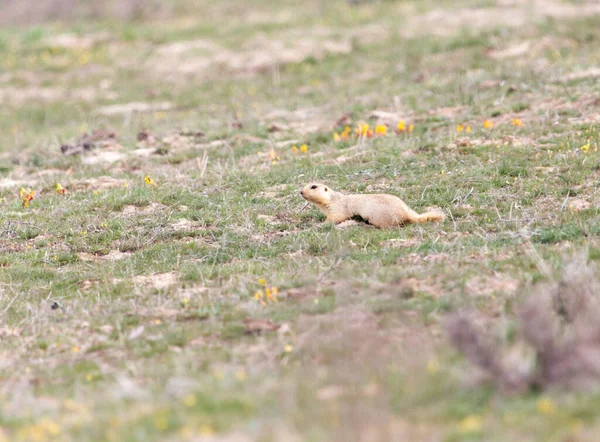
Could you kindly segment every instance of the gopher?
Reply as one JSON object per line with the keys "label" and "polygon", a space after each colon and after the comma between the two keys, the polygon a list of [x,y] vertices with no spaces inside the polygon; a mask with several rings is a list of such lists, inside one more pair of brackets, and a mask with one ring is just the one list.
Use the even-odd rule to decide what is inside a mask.
{"label": "gopher", "polygon": [[326,221],[338,224],[355,216],[359,216],[366,222],[379,228],[387,228],[412,223],[421,223],[445,219],[442,211],[433,211],[422,214],[418,214],[410,208],[400,198],[387,194],[358,194],[346,195],[335,191],[323,184],[317,183],[312,183],[305,186],[300,192],[303,198],[317,206],[327,217]]}

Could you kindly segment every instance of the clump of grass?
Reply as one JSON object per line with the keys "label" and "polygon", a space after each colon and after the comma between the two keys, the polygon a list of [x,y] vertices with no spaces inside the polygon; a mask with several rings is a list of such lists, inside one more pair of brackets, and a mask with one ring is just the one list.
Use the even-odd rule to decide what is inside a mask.
{"label": "clump of grass", "polygon": [[[519,333],[515,343],[496,343],[490,332],[479,326],[475,315],[463,312],[455,314],[448,319],[446,326],[452,344],[465,356],[467,360],[488,375],[496,386],[503,390],[511,392],[522,392],[528,390],[542,390],[554,387],[573,389],[581,389],[600,384],[600,285],[595,266],[582,259],[578,259],[566,265],[558,281],[551,284],[538,287],[536,291],[525,299],[519,309],[517,317]],[[532,351],[534,364],[526,364],[523,359],[515,365],[510,363],[506,355],[512,346],[526,344]]]}

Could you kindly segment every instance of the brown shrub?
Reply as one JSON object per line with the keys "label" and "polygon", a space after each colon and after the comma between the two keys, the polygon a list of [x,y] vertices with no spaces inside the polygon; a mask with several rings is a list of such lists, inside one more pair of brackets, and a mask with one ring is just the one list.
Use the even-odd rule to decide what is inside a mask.
{"label": "brown shrub", "polygon": [[572,389],[584,388],[600,383],[600,309],[598,301],[600,294],[596,267],[588,264],[582,258],[567,264],[558,281],[553,284],[540,286],[524,300],[518,310],[517,319],[520,333],[517,344],[527,344],[534,352],[535,362],[529,370],[515,370],[507,364],[505,355],[511,345],[495,343],[489,330],[478,326],[475,314],[457,313],[448,318],[446,326],[451,343],[472,363],[488,375],[498,387],[508,391],[521,391],[533,388],[545,389],[554,386]]}

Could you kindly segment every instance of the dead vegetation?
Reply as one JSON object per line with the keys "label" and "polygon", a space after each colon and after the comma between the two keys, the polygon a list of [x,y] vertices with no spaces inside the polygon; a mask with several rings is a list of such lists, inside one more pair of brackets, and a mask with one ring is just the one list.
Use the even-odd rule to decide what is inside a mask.
{"label": "dead vegetation", "polygon": [[[525,298],[518,309],[517,320],[519,333],[516,342],[499,342],[480,324],[483,320],[470,313],[463,312],[452,315],[447,322],[447,331],[454,346],[459,349],[470,363],[476,366],[489,376],[495,385],[508,392],[523,392],[527,390],[544,389],[555,387],[579,390],[597,385],[600,381],[600,286],[596,267],[580,258],[567,265],[558,281],[537,287],[533,293]],[[530,351],[523,352],[515,358],[513,349],[526,345]]]}

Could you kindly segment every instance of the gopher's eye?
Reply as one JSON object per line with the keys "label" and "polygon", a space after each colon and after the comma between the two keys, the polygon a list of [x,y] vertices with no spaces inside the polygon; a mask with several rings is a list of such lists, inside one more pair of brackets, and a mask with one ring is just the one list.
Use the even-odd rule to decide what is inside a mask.
{"label": "gopher's eye", "polygon": [[328,188],[323,189],[326,191],[328,191]]}
{"label": "gopher's eye", "polygon": [[317,189],[318,186],[316,185],[314,185],[310,188],[313,189]]}

